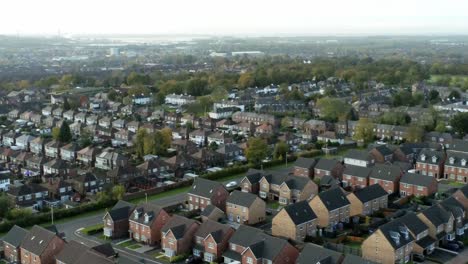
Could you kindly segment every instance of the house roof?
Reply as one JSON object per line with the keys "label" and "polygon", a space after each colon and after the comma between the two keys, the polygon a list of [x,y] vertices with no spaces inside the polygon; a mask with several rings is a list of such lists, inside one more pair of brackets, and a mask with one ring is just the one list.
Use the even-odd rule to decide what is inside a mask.
{"label": "house roof", "polygon": [[450,211],[454,216],[455,217],[459,217],[463,218],[465,213],[464,207],[456,198],[452,197],[448,197],[438,204],[442,207],[447,211]]}
{"label": "house roof", "polygon": [[208,220],[202,223],[199,227],[195,233],[195,236],[198,237],[206,238],[207,236],[211,234],[215,240],[216,242],[220,242],[227,233],[228,231],[232,229],[230,226],[219,223],[215,221],[211,220],[208,219]]}
{"label": "house roof", "polygon": [[19,247],[21,243],[28,233],[28,231],[16,225],[14,225],[7,234],[3,237],[3,241],[15,247]]}
{"label": "house roof", "polygon": [[373,168],[369,178],[373,178],[388,181],[394,181],[400,176],[402,171],[401,171],[400,167],[394,165],[384,164],[376,164]]}
{"label": "house roof", "polygon": [[393,151],[385,145],[381,145],[374,148],[374,149],[380,153],[381,155],[385,157],[386,156],[393,155]]}
{"label": "house roof", "polygon": [[207,217],[211,215],[213,212],[217,211],[223,213],[224,213],[223,211],[214,205],[213,204],[209,204],[211,205],[206,206],[204,210],[202,211],[200,215],[203,216],[207,216]]}
{"label": "house roof", "polygon": [[406,172],[402,177],[400,181],[400,183],[409,184],[413,185],[420,186],[428,187],[436,181],[434,177],[413,173]]}
{"label": "house roof", "polygon": [[351,204],[345,195],[344,192],[341,188],[337,187],[336,187],[320,193],[315,197],[317,197],[321,200],[329,212],[330,211],[346,206]]}
{"label": "house roof", "polygon": [[311,183],[315,185],[315,183],[307,177],[295,176],[290,175],[292,176],[287,176],[285,180],[284,179],[284,184],[286,184],[290,190],[303,190],[307,184]]}
{"label": "house roof", "polygon": [[259,182],[263,176],[263,174],[264,172],[260,170],[250,168],[247,172],[245,178],[247,178],[251,184],[254,184]]}
{"label": "house roof", "polygon": [[389,195],[388,194],[379,184],[374,184],[355,191],[354,194],[362,203],[365,203],[376,199],[385,196]]}
{"label": "house roof", "polygon": [[119,200],[109,212],[108,212],[113,221],[117,221],[125,219],[128,219],[131,212],[135,207],[136,206],[132,204],[122,200]]}
{"label": "house roof", "polygon": [[37,225],[35,225],[25,237],[21,243],[21,248],[33,253],[38,256],[42,255],[42,254],[52,240],[57,234],[49,230]]}
{"label": "house roof", "polygon": [[317,169],[329,171],[333,170],[339,162],[338,160],[332,159],[327,159],[321,158],[317,163],[315,166],[315,169]]}
{"label": "house roof", "polygon": [[359,166],[351,165],[346,165],[346,166],[343,172],[344,175],[354,176],[358,177],[367,178],[370,174],[372,170],[371,168]]}
{"label": "house roof", "polygon": [[231,192],[226,202],[246,207],[250,207],[257,199],[259,199],[257,195],[251,193],[243,192],[237,190],[233,190],[235,191]]}
{"label": "house roof", "polygon": [[406,227],[400,220],[396,219],[379,227],[379,229],[383,234],[387,240],[395,250],[402,247],[414,241],[414,237],[412,236],[410,232],[405,232],[410,230]]}
{"label": "house roof", "polygon": [[47,191],[47,189],[38,184],[31,183],[33,184],[24,184],[20,186],[11,186],[9,190],[8,189],[8,194],[15,196],[22,196],[34,193],[42,192]]}
{"label": "house roof", "polygon": [[75,263],[76,260],[81,257],[81,255],[85,253],[88,249],[88,247],[74,240],[72,240],[67,243],[65,243],[64,247],[56,257],[57,260],[61,263]]}
{"label": "house roof", "polygon": [[283,208],[285,211],[289,216],[296,226],[313,220],[317,218],[316,214],[314,212],[308,203],[308,201],[303,200],[305,201],[300,201],[289,205]]}
{"label": "house roof", "polygon": [[459,152],[463,152],[468,153],[468,141],[464,140],[456,139],[455,138],[449,148],[450,150]]}
{"label": "house roof", "polygon": [[[148,226],[151,226],[153,222],[157,217],[163,210],[163,208],[154,204],[146,203],[135,207],[131,214],[130,218],[131,220]],[[138,212],[137,218],[135,218],[136,212]],[[146,220],[146,216],[148,216],[148,223]]]}
{"label": "house roof", "polygon": [[302,168],[312,169],[315,165],[317,162],[317,160],[313,158],[308,158],[300,157],[295,161],[294,166]]}
{"label": "house roof", "polygon": [[402,223],[406,225],[409,230],[416,236],[421,233],[428,229],[428,228],[424,222],[413,212],[408,212],[408,213],[398,219],[402,222]]}
{"label": "house roof", "polygon": [[184,217],[177,215],[173,215],[169,221],[162,227],[161,231],[165,233],[169,232],[167,231],[172,231],[176,239],[182,238],[189,227],[195,223],[199,223],[194,220]]}
{"label": "house roof", "polygon": [[446,224],[449,221],[450,217],[450,213],[445,210],[439,206],[438,205],[434,205],[421,212],[433,225],[437,227],[438,226],[442,224]]}
{"label": "house roof", "polygon": [[334,264],[339,263],[341,258],[342,258],[343,254],[336,251],[331,250],[315,244],[307,243],[305,245],[296,262],[298,264],[312,264],[325,263]]}
{"label": "house roof", "polygon": [[372,156],[368,151],[364,150],[351,149],[345,156],[345,158],[349,158],[352,159],[369,161],[372,160]]}
{"label": "house roof", "polygon": [[[443,158],[444,157],[444,153],[441,151],[437,151],[429,149],[422,149],[417,159],[417,162],[432,164],[438,165]],[[433,157],[435,157],[435,161],[434,162]],[[424,157],[424,161],[423,159]]]}
{"label": "house roof", "polygon": [[192,185],[190,191],[189,189],[188,194],[191,194],[196,195],[202,197],[206,197],[211,198],[215,193],[214,194],[215,189],[220,188],[225,189],[224,185],[221,183],[197,177],[194,181]]}

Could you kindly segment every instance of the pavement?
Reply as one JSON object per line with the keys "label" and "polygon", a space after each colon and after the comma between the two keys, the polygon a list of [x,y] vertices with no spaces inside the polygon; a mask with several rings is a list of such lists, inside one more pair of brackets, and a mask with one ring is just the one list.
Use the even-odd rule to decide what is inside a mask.
{"label": "pavement", "polygon": [[449,264],[464,264],[468,263],[468,248],[466,248],[461,252],[459,252],[457,256],[446,263]]}

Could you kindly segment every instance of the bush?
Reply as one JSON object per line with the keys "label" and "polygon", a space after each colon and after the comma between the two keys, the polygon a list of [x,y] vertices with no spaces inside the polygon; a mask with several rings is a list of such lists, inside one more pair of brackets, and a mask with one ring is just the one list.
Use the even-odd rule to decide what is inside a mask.
{"label": "bush", "polygon": [[182,254],[180,255],[179,255],[171,257],[169,261],[171,262],[169,263],[174,263],[179,262],[186,259],[188,255],[186,254]]}

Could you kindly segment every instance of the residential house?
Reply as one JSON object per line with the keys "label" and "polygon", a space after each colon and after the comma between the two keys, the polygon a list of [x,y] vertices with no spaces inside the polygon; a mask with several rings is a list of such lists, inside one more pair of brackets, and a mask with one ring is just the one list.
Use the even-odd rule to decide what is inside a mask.
{"label": "residential house", "polygon": [[60,156],[60,149],[63,145],[64,144],[57,140],[53,140],[45,144],[45,155],[46,157],[55,158],[59,158]]}
{"label": "residential house", "polygon": [[200,129],[199,129],[189,133],[189,140],[193,142],[200,146],[204,146],[208,144],[208,140],[207,140],[209,132],[208,130]]}
{"label": "residential house", "polygon": [[103,264],[112,264],[117,263],[117,259],[116,261],[117,254],[109,243],[96,246],[91,248],[82,243],[72,240],[65,244],[63,249],[56,257],[57,264],[86,264],[90,263]]}
{"label": "residential house", "polygon": [[314,179],[320,179],[324,177],[325,176],[331,176],[336,179],[342,179],[344,169],[345,169],[344,165],[339,161],[334,159],[328,159],[320,158],[314,168]]}
{"label": "residential house", "polygon": [[415,239],[406,226],[400,221],[396,219],[379,227],[378,229],[365,239],[361,246],[362,252],[362,258],[379,263],[385,264],[406,263],[411,260],[411,254],[413,250]]}
{"label": "residential house", "polygon": [[424,175],[428,175],[436,178],[437,179],[442,178],[444,174],[444,169],[445,161],[446,157],[444,152],[435,150],[427,149],[423,149],[420,153],[417,159],[416,164],[416,169]]}
{"label": "residential house", "polygon": [[52,174],[61,176],[65,176],[69,174],[70,170],[70,166],[66,162],[61,159],[53,159],[43,164],[43,173],[46,175],[50,175]]}
{"label": "residential house", "polygon": [[224,259],[224,263],[258,264],[261,263],[284,264],[295,264],[299,254],[299,251],[293,246],[289,244],[287,240],[267,235],[258,229],[243,225],[241,225],[234,234],[229,241],[229,250],[225,251],[223,255]]}
{"label": "residential house", "polygon": [[437,192],[438,186],[437,180],[433,177],[414,173],[408,173],[410,172],[404,174],[400,181],[400,197],[409,196],[429,196]]}
{"label": "residential house", "polygon": [[247,192],[257,194],[259,193],[260,185],[260,181],[263,177],[264,174],[263,171],[254,169],[249,169],[247,172],[245,177],[240,181],[240,185],[241,189],[243,192]]}
{"label": "residential house", "polygon": [[266,203],[261,199],[257,196],[253,194],[239,191],[236,190],[231,193],[227,199],[226,204],[226,213],[228,220],[232,222],[236,222],[242,224],[251,225],[256,224],[262,222],[266,219]]}
{"label": "residential house", "polygon": [[82,123],[82,124],[86,124],[87,114],[83,112],[76,114],[74,118],[75,122]]}
{"label": "residential house", "polygon": [[202,222],[207,222],[205,221],[211,220],[217,222],[225,218],[225,214],[222,210],[217,207],[213,205],[208,205],[200,214]]}
{"label": "residential house", "polygon": [[232,138],[231,138],[227,135],[224,133],[217,132],[213,132],[213,133],[208,134],[207,139],[208,145],[211,145],[213,142],[217,144],[217,145],[221,145],[228,144],[232,143]]}
{"label": "residential house", "polygon": [[284,180],[284,182],[280,185],[279,190],[279,202],[281,205],[285,205],[299,201],[308,200],[315,196],[318,192],[318,188],[317,184],[308,178],[297,176],[287,176]]}
{"label": "residential house", "polygon": [[174,94],[170,94],[165,97],[165,104],[180,106],[190,104],[195,102],[195,97],[190,95]]}
{"label": "residential house", "polygon": [[218,153],[223,156],[222,157],[226,164],[227,163],[237,160],[241,160],[245,157],[241,156],[243,155],[243,151],[238,145],[234,144],[222,144],[224,145],[220,145],[216,151]]}
{"label": "residential house", "polygon": [[41,137],[36,137],[35,139],[30,142],[30,151],[35,154],[38,155],[42,155],[44,152],[44,146],[48,141],[45,139]]}
{"label": "residential house", "polygon": [[117,119],[113,121],[112,122],[112,127],[114,128],[121,129],[125,128],[126,122],[124,119]]}
{"label": "residential house", "polygon": [[115,146],[132,146],[136,134],[126,129],[121,129],[121,130],[117,132],[114,134],[114,138],[112,140],[112,145]]}
{"label": "residential house", "polygon": [[23,239],[20,245],[21,263],[24,264],[55,264],[56,262],[55,258],[63,248],[66,242],[60,237],[56,231],[52,231],[37,225],[35,225]]}
{"label": "residential house", "polygon": [[16,207],[20,207],[37,209],[41,208],[43,204],[43,200],[48,197],[48,193],[47,189],[37,184],[32,183],[30,184],[24,184],[17,186],[12,184],[7,192],[7,195],[10,199],[15,205]]}
{"label": "residential house", "polygon": [[403,216],[397,219],[400,221],[406,226],[411,234],[415,238],[415,242],[413,248],[413,252],[419,254],[428,255],[432,253],[435,247],[436,240],[429,236],[429,228],[416,214],[412,212],[408,212]]}
{"label": "residential house", "polygon": [[43,108],[41,112],[43,116],[48,117],[46,116],[51,116],[52,114],[53,109],[52,106],[47,106]]}
{"label": "residential house", "polygon": [[347,165],[351,165],[365,167],[370,167],[374,165],[375,163],[375,158],[368,151],[364,150],[361,150],[353,149],[349,151],[348,152],[344,158],[344,163]]}
{"label": "residential house", "polygon": [[467,226],[468,228],[468,224],[466,221],[466,212],[464,208],[462,203],[460,203],[457,199],[453,197],[449,197],[440,202],[439,205],[440,206],[448,212],[449,212],[453,215],[454,219],[454,226],[453,228],[458,239],[463,239],[465,235],[465,230]]}
{"label": "residential house", "polygon": [[315,237],[317,232],[317,217],[307,201],[301,201],[296,203],[288,205],[282,209],[273,217],[272,224],[272,235],[303,242],[306,237]]}
{"label": "residential house", "polygon": [[463,152],[448,150],[447,153],[447,159],[444,165],[444,173],[446,179],[455,180],[462,183],[468,183],[468,145],[467,149]]}
{"label": "residential house", "polygon": [[119,167],[124,166],[127,164],[127,158],[121,154],[116,152],[111,148],[105,148],[100,154],[96,156],[95,167],[104,170],[111,170]]}
{"label": "residential house", "polygon": [[60,148],[60,155],[63,161],[75,162],[77,158],[78,152],[80,149],[79,145],[75,143],[70,143]]}
{"label": "residential house", "polygon": [[121,238],[129,236],[129,219],[135,207],[135,205],[131,203],[121,200],[119,200],[114,206],[111,210],[106,212],[103,218],[103,222],[104,226],[103,231],[105,237],[113,239]]}
{"label": "residential house", "polygon": [[95,161],[96,156],[98,151],[98,149],[91,147],[93,146],[89,146],[82,149],[77,152],[77,160],[82,164],[88,166],[93,166]]}
{"label": "residential house", "polygon": [[161,231],[164,225],[170,221],[170,215],[161,207],[157,206],[153,204],[146,203],[135,207],[130,215],[129,220],[129,229],[130,237],[136,241],[144,243],[150,245],[158,244],[161,240]]}
{"label": "residential house", "polygon": [[161,232],[162,236],[161,243],[161,247],[167,257],[172,257],[180,255],[189,253],[193,248],[193,244],[194,236],[200,225],[197,221],[193,220],[177,215],[173,215],[170,220],[162,227]]}
{"label": "residential house", "polygon": [[7,115],[9,120],[16,121],[18,118],[19,120],[20,114],[19,110],[15,109],[14,109],[10,111],[10,113],[9,111]]}
{"label": "residential house", "polygon": [[454,217],[451,212],[446,210],[441,206],[437,204],[430,207],[421,212],[417,215],[422,222],[429,228],[429,234],[432,238],[436,240],[436,247],[444,244],[448,241],[452,241],[455,239],[454,224]]}
{"label": "residential house", "polygon": [[260,124],[268,123],[274,126],[276,126],[279,124],[279,120],[272,115],[268,114],[259,114],[252,112],[242,112],[238,111],[240,112],[235,112],[232,116],[232,120],[235,122],[239,123],[243,122],[252,123],[257,126],[262,125]]}
{"label": "residential house", "polygon": [[102,181],[94,174],[89,172],[87,173],[81,174],[71,179],[72,184],[75,191],[79,193],[81,195],[85,197],[87,193],[94,194],[98,192],[102,189],[103,185]]}
{"label": "residential house", "polygon": [[29,231],[20,227],[16,225],[14,225],[10,230],[3,238],[3,243],[4,255],[3,253],[5,260],[9,263],[21,263],[21,261],[20,246],[22,242],[27,235]]}
{"label": "residential house", "polygon": [[112,122],[111,118],[106,116],[101,118],[100,118],[98,122],[98,124],[100,127],[107,128],[111,128]]}
{"label": "residential house", "polygon": [[385,145],[381,145],[375,147],[370,150],[370,154],[374,157],[375,161],[375,162],[380,163],[392,162],[393,158],[393,151]]}
{"label": "residential house", "polygon": [[75,113],[74,110],[67,110],[69,111],[65,111],[63,114],[63,118],[68,121],[71,122],[75,121],[74,120]]}
{"label": "residential house", "polygon": [[47,158],[41,155],[33,155],[32,157],[26,160],[26,167],[22,169],[23,174],[26,178],[41,175],[43,174],[43,165],[47,162]]}
{"label": "residential house", "polygon": [[347,197],[351,204],[350,215],[353,216],[369,216],[376,212],[388,207],[388,194],[379,184],[375,184],[364,188],[357,190],[353,193],[348,194]]}
{"label": "residential house", "polygon": [[372,170],[371,168],[359,166],[351,165],[346,165],[346,166],[343,172],[343,177],[342,181],[343,187],[348,187],[352,189],[353,190],[367,187],[369,184],[369,175],[371,174]]}
{"label": "residential house", "polygon": [[16,142],[16,138],[18,138],[20,134],[15,132],[16,131],[9,131],[9,132],[4,135],[3,134],[2,142],[3,146],[8,147],[15,146]]}
{"label": "residential house", "polygon": [[19,149],[29,151],[30,142],[34,140],[36,138],[30,135],[24,134],[15,139],[16,142],[16,145]]}
{"label": "residential house", "polygon": [[207,220],[202,223],[194,235],[194,240],[193,255],[201,258],[205,261],[210,263],[213,262],[217,262],[222,259],[222,255],[228,248],[229,244],[229,240],[235,231],[232,227],[211,220]]}
{"label": "residential house", "polygon": [[300,157],[295,161],[293,169],[293,175],[298,176],[306,177],[312,179],[314,178],[314,168],[317,163],[317,159]]}
{"label": "residential house", "polygon": [[88,126],[93,125],[97,125],[98,123],[98,119],[100,118],[96,115],[92,115],[94,114],[87,116],[86,119],[86,125]]}
{"label": "residential house", "polygon": [[399,166],[386,164],[376,164],[373,168],[371,173],[369,177],[369,185],[380,184],[389,194],[391,193],[398,192],[399,186],[399,182],[403,174],[403,172]]}
{"label": "residential house", "polygon": [[317,216],[318,220],[318,226],[322,228],[326,228],[332,230],[340,223],[348,223],[349,221],[351,204],[344,193],[344,191],[340,188],[335,187],[328,190],[320,193],[311,200],[309,204]]}
{"label": "residential house", "polygon": [[[466,212],[467,210],[468,212],[468,185],[464,185],[453,193],[452,196],[453,197],[459,202],[462,204]],[[468,218],[468,215],[466,215],[466,218]]]}
{"label": "residential house", "polygon": [[199,209],[202,210],[206,208],[207,206],[212,204],[225,211],[226,205],[226,200],[228,199],[229,193],[226,189],[222,183],[201,178],[196,178],[193,183],[191,188],[188,192],[187,197],[188,202],[189,210],[195,210]]}
{"label": "residential house", "polygon": [[[324,247],[314,244],[310,243],[306,243],[299,256],[295,264],[312,264],[310,263],[318,264],[323,263],[336,264],[342,264],[345,256],[342,253],[328,249]],[[367,263],[365,262],[356,262],[359,263]]]}

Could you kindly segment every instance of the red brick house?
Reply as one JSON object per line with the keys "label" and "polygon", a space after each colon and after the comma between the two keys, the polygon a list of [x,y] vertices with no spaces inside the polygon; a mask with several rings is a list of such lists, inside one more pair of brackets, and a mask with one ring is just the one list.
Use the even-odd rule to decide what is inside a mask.
{"label": "red brick house", "polygon": [[161,230],[164,225],[170,221],[170,217],[168,213],[162,208],[158,206],[151,204],[146,203],[140,206],[137,206],[132,212],[129,218],[129,231],[131,238],[139,242],[142,242],[146,244],[153,245],[161,241]]}
{"label": "red brick house", "polygon": [[352,165],[346,165],[346,168],[344,169],[342,183],[344,188],[347,187],[351,188],[353,190],[367,187],[369,184],[369,176],[372,171],[372,169],[371,168]]}
{"label": "red brick house", "polygon": [[113,208],[104,215],[103,220],[104,225],[103,232],[106,237],[114,239],[118,238],[127,237],[129,233],[129,217],[131,213],[136,206],[132,204],[121,200],[116,203],[116,204]]}
{"label": "red brick house", "polygon": [[229,263],[237,261],[243,264],[260,264],[264,263],[281,264],[291,264],[296,263],[296,259],[298,258],[299,252],[295,247],[289,244],[287,240],[270,236],[264,233],[259,229],[241,225],[234,234],[229,241],[229,249],[223,255],[224,259],[224,263]]}
{"label": "red brick house", "polygon": [[240,185],[242,191],[251,193],[258,194],[260,187],[260,181],[264,175],[264,173],[260,170],[253,169],[249,169],[247,172],[245,177],[241,180]]}
{"label": "red brick house", "polygon": [[308,177],[309,178],[314,178],[314,166],[316,165],[317,161],[316,159],[299,157],[294,164],[293,170],[293,174],[296,176]]}
{"label": "red brick house", "polygon": [[447,151],[447,159],[445,163],[444,173],[446,179],[455,180],[462,183],[468,183],[468,148],[465,152],[451,151],[452,150]]}
{"label": "red brick house", "polygon": [[189,253],[193,246],[193,242],[194,236],[199,227],[199,222],[178,215],[174,215],[169,222],[164,225],[161,231],[161,245],[162,249],[167,257],[172,257],[183,254]]}
{"label": "red brick house", "polygon": [[404,197],[405,196],[412,196],[410,195],[419,196],[429,196],[437,192],[438,186],[437,180],[433,177],[419,174],[411,173],[405,173],[400,181],[400,196]]}
{"label": "red brick house", "polygon": [[369,185],[378,184],[383,188],[390,194],[398,191],[400,179],[403,173],[400,167],[395,165],[383,164],[376,164],[373,168],[371,173],[369,177]]}
{"label": "red brick house", "polygon": [[424,175],[435,177],[437,179],[442,178],[444,174],[444,168],[446,156],[443,151],[438,151],[427,149],[423,149],[420,153],[417,159],[416,164],[416,169],[420,171]]}
{"label": "red brick house", "polygon": [[329,175],[335,178],[336,179],[342,179],[343,172],[345,167],[344,166],[340,161],[332,159],[323,159],[323,158],[319,160],[315,166],[314,171],[314,178],[316,179],[320,179],[327,175]]}
{"label": "red brick house", "polygon": [[226,189],[222,183],[201,178],[196,178],[193,183],[191,189],[188,191],[187,198],[189,210],[195,210],[199,209],[201,210],[205,209],[208,205],[212,204],[225,211],[226,204],[226,200],[229,195],[229,193]]}
{"label": "red brick house", "polygon": [[63,239],[56,233],[42,227],[35,225],[25,237],[21,243],[20,247],[21,263],[26,264],[55,264],[55,257],[63,248],[65,243]]}
{"label": "red brick house", "polygon": [[10,230],[3,238],[4,255],[5,259],[6,260],[11,263],[21,263],[20,246],[22,242],[28,233],[28,231],[20,227],[15,225]]}
{"label": "red brick house", "polygon": [[210,263],[219,261],[222,257],[222,255],[229,245],[228,241],[234,233],[236,231],[231,227],[211,220],[207,220],[200,225],[194,236],[194,243],[193,254],[198,257],[203,258],[203,260]]}

